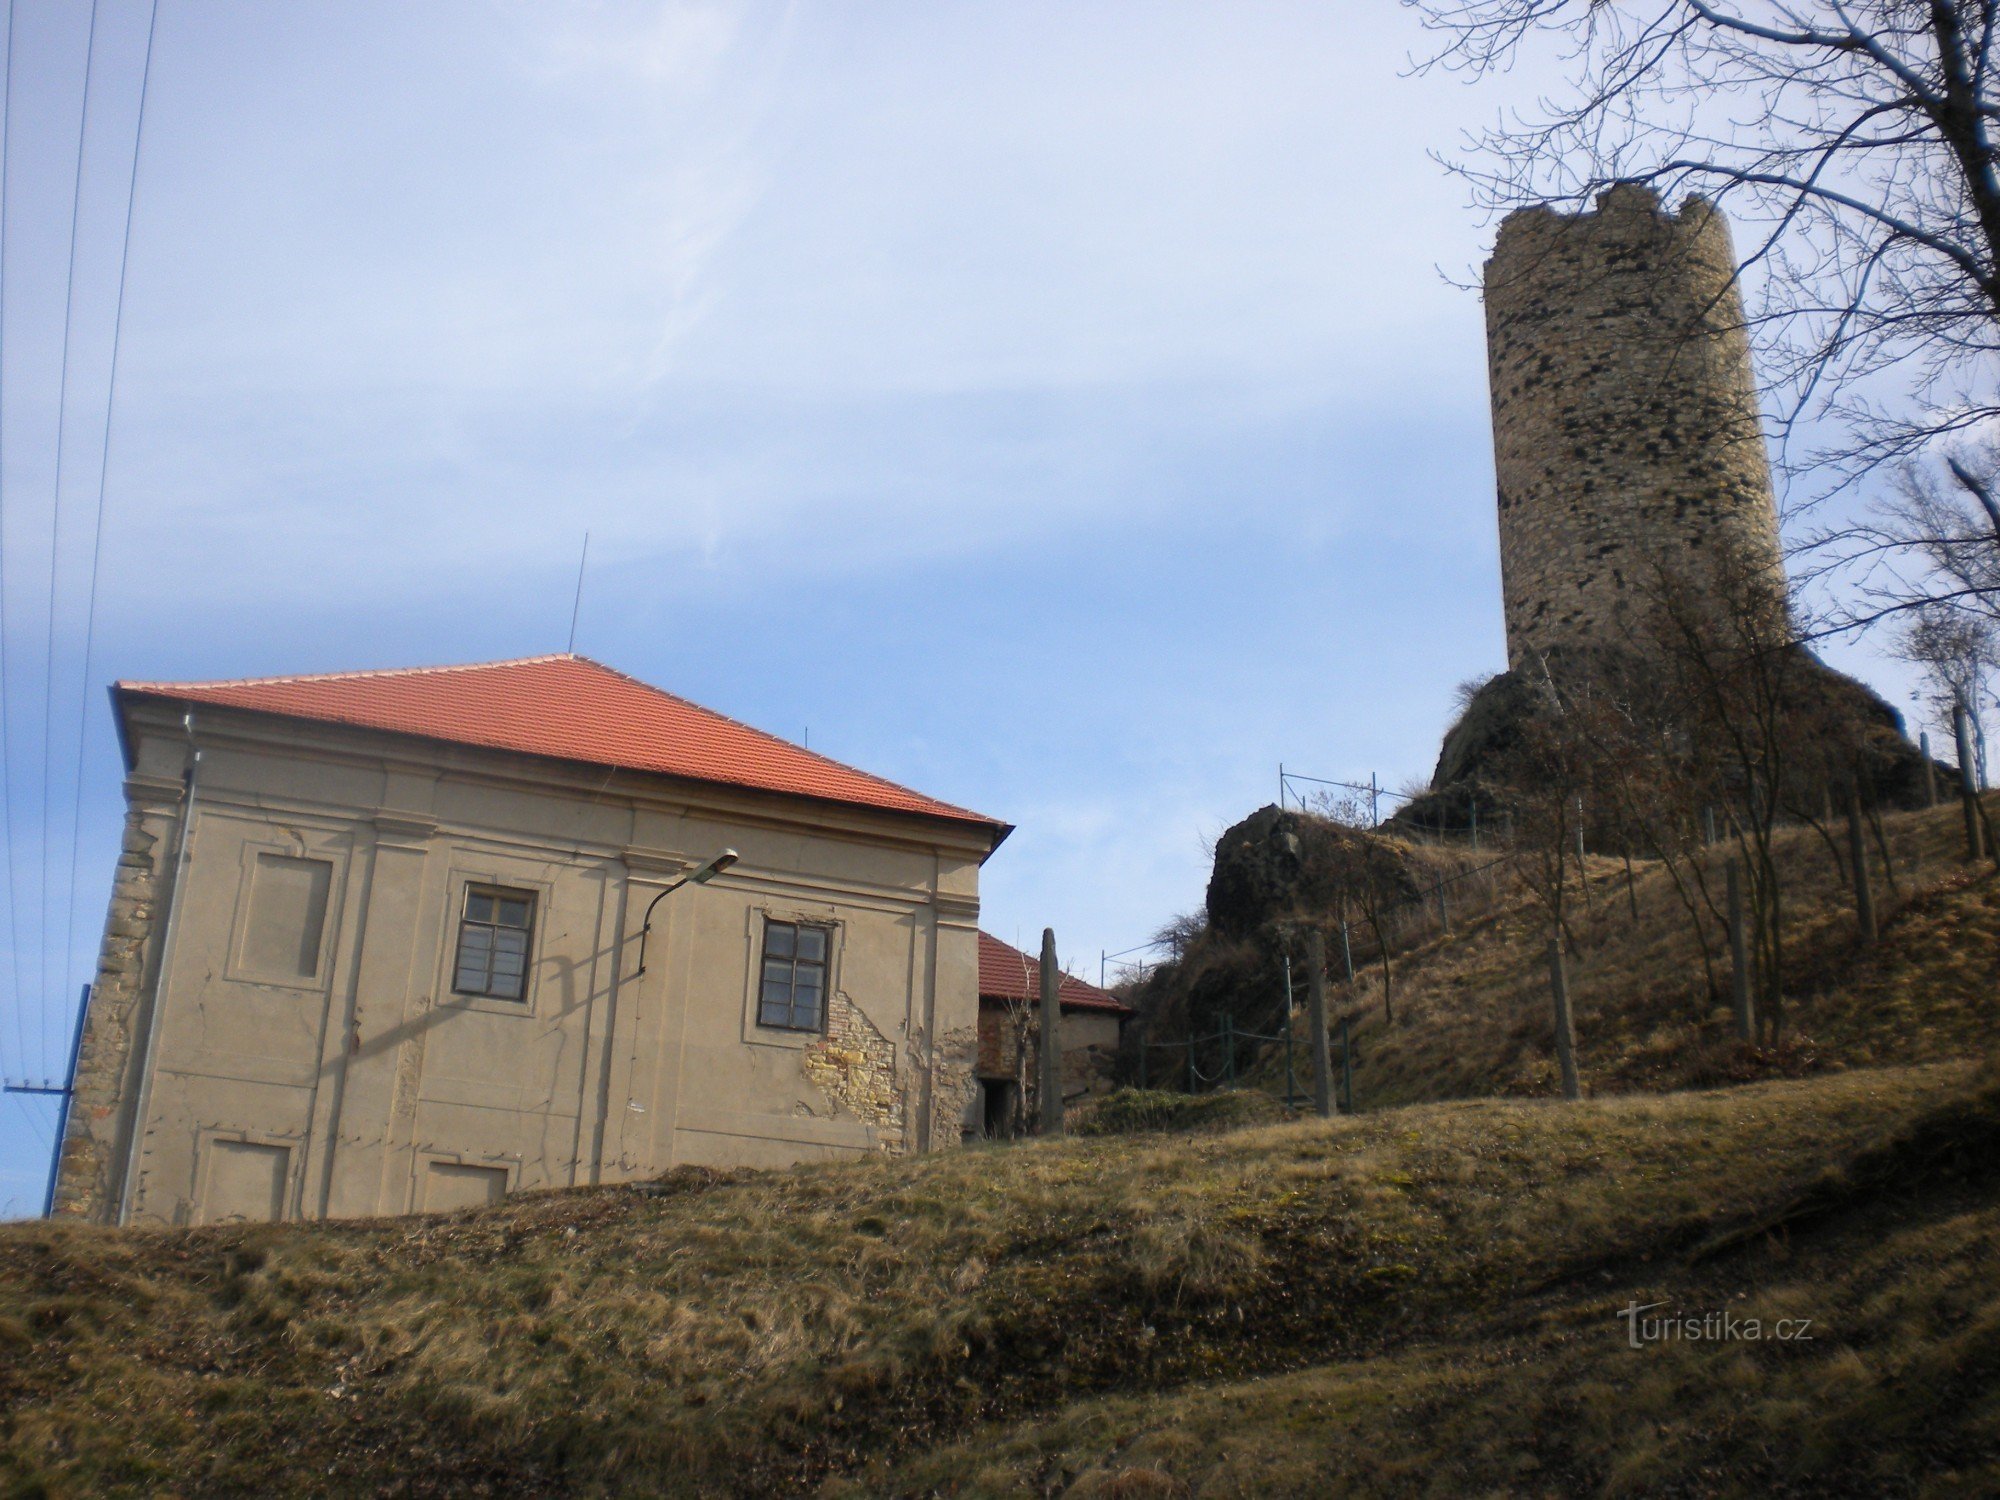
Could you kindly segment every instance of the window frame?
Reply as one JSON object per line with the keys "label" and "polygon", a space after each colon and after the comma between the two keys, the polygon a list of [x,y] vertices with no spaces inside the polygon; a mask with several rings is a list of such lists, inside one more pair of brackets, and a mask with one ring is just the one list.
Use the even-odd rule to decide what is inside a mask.
{"label": "window frame", "polygon": [[[491,880],[467,879],[462,883],[454,937],[448,956],[451,995],[465,1000],[489,1002],[525,1010],[532,1009],[532,976],[535,959],[535,935],[542,892]],[[488,947],[486,970],[486,988],[468,989],[461,984],[465,939],[468,928],[482,929],[495,934],[504,931],[524,932],[517,994],[508,994],[491,988],[496,976],[491,961],[496,948]],[[527,908],[525,923],[518,928],[498,921],[497,903],[502,900],[525,901]],[[483,895],[496,901],[496,916],[492,920],[475,918],[469,914],[472,900]]]}
{"label": "window frame", "polygon": [[[797,1037],[824,1036],[827,1032],[836,931],[836,924],[765,914],[752,983],[753,1024],[761,1030]],[[786,1011],[790,1021],[767,1020],[765,985],[771,982],[770,970],[773,963],[788,963],[790,970]],[[798,1025],[798,975],[801,962],[817,968],[819,980],[815,1015],[810,1025]],[[800,934],[817,933],[821,950],[817,959],[802,959],[797,950]],[[790,953],[772,953],[774,933],[786,932]]]}

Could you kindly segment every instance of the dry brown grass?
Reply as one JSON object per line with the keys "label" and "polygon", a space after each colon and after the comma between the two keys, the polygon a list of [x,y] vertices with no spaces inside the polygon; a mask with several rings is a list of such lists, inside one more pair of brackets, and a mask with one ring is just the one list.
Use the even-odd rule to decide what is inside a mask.
{"label": "dry brown grass", "polygon": [[[676,1173],[652,1193],[626,1188],[534,1195],[464,1216],[334,1225],[121,1232],[33,1224],[0,1229],[0,1484],[22,1493],[594,1493],[768,1493],[886,1469],[992,1422],[1044,1421],[1082,1399],[1168,1393],[1385,1352],[1513,1314],[1540,1287],[1619,1285],[1639,1267],[1812,1200],[1828,1174],[1941,1111],[1997,1108],[1965,1063],[1568,1107],[1494,1100],[1202,1136],[1112,1138],[763,1174]],[[1159,1494],[1183,1472],[1166,1443],[1152,1476],[1140,1464],[1091,1480],[1092,1493]]]}
{"label": "dry brown grass", "polygon": [[[1723,931],[1711,921],[1699,939],[1665,869],[1640,862],[1629,880],[1622,860],[1592,859],[1590,901],[1575,915],[1568,967],[1585,1088],[1595,1092],[1669,1089],[1978,1053],[2000,1026],[2000,886],[1989,864],[1970,868],[1963,860],[1960,813],[1954,805],[1884,819],[1894,885],[1870,845],[1883,938],[1867,951],[1856,940],[1851,890],[1820,835],[1805,829],[1787,830],[1782,845],[1789,950],[1787,1040],[1774,1050],[1736,1044],[1726,1009],[1728,962]],[[1553,1095],[1557,1090],[1546,962],[1547,920],[1525,891],[1497,891],[1442,932],[1433,918],[1414,932],[1396,960],[1394,1023],[1385,1021],[1378,975],[1358,956],[1361,975],[1352,992],[1337,984],[1334,1004],[1355,1016],[1355,1091],[1361,1109],[1446,1098]],[[1265,1088],[1282,1089],[1282,1059],[1273,1049],[1253,1078]],[[1720,902],[1720,850],[1710,877]]]}
{"label": "dry brown grass", "polygon": [[[1989,1187],[1940,1191],[1930,1203],[1875,1202],[1811,1233],[1776,1233],[1693,1265],[1664,1258],[1629,1275],[1588,1278],[1525,1299],[1506,1316],[1469,1319],[1450,1335],[1261,1379],[1197,1385],[1166,1393],[1091,1399],[1030,1421],[991,1427],[900,1463],[881,1463],[855,1477],[853,1495],[1279,1496],[1525,1494],[1989,1495],[2000,1492],[2000,1211]],[[1655,1304],[1691,1318],[1722,1309],[1764,1337],[1658,1341],[1633,1350],[1620,1309]],[[1809,1320],[1806,1339],[1774,1339],[1780,1321]]]}

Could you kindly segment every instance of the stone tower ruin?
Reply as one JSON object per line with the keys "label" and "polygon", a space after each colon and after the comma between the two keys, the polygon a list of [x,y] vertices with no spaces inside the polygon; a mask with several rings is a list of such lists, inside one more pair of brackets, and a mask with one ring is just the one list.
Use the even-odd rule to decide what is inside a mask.
{"label": "stone tower ruin", "polygon": [[1625,638],[1627,614],[1655,568],[1678,570],[1729,545],[1746,564],[1782,583],[1777,518],[1727,222],[1711,204],[1693,197],[1672,215],[1649,188],[1621,183],[1598,196],[1596,211],[1567,215],[1543,205],[1515,212],[1502,223],[1484,280],[1508,660],[1514,669],[1555,647],[1614,646]]}

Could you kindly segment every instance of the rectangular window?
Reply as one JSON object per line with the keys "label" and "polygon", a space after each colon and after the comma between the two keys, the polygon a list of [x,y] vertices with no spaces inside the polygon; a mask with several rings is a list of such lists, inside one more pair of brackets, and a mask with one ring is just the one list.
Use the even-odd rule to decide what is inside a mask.
{"label": "rectangular window", "polygon": [[518,1001],[524,999],[535,899],[532,893],[485,886],[469,886],[466,891],[457,949],[453,990],[460,994]]}
{"label": "rectangular window", "polygon": [[815,1032],[823,1030],[829,932],[827,928],[775,921],[766,921],[759,1005],[759,1024],[769,1027]]}

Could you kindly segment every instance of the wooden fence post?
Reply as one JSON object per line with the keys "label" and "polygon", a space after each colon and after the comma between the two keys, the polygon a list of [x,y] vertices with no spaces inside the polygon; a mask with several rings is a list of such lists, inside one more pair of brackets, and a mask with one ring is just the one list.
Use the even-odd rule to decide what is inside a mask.
{"label": "wooden fence post", "polygon": [[1737,1034],[1744,1043],[1754,1041],[1754,1016],[1752,1006],[1741,866],[1739,859],[1732,855],[1726,862],[1726,909],[1731,960],[1731,988],[1732,1006]]}
{"label": "wooden fence post", "polygon": [[1849,848],[1860,935],[1864,943],[1872,944],[1877,940],[1878,930],[1867,857],[1860,800],[1858,788],[1850,788],[1847,811]]}
{"label": "wooden fence post", "polygon": [[1341,1018],[1342,1040],[1342,1109],[1351,1116],[1355,1111],[1353,1088],[1351,1028],[1351,1016],[1344,1013]]}
{"label": "wooden fence post", "polygon": [[1555,1046],[1561,1075],[1563,1098],[1574,1101],[1580,1098],[1580,1084],[1575,1055],[1575,1041],[1560,937],[1550,939],[1548,951],[1554,1010]]}
{"label": "wooden fence post", "polygon": [[1976,862],[1983,857],[1983,843],[1969,715],[1963,705],[1954,706],[1953,724],[1957,750],[1968,859]]}

